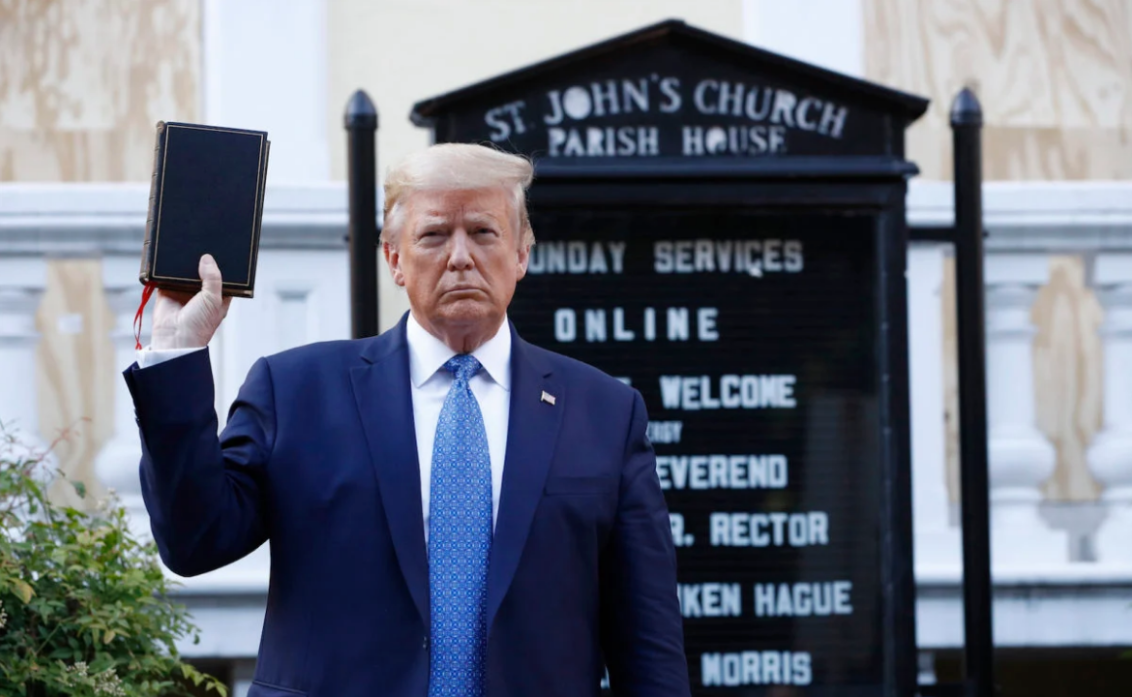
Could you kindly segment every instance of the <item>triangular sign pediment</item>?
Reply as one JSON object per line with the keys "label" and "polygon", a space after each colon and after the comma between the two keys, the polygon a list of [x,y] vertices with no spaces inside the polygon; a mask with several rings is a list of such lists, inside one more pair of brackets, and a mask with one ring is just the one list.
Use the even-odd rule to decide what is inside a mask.
{"label": "triangular sign pediment", "polygon": [[880,156],[902,159],[904,128],[927,109],[924,99],[783,57],[672,20],[664,22],[416,104],[411,114],[414,123],[434,127],[436,142],[488,142],[502,148],[566,164],[617,158],[751,158],[805,156]]}

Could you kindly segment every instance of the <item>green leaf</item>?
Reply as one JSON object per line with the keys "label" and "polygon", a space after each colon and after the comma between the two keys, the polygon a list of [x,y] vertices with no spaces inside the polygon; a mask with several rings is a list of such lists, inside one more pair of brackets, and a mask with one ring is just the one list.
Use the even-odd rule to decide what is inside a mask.
{"label": "green leaf", "polygon": [[14,591],[19,598],[26,604],[30,602],[32,597],[35,593],[33,587],[29,584],[21,579],[12,579],[12,583],[14,587]]}
{"label": "green leaf", "polygon": [[81,482],[77,481],[71,481],[72,485],[75,491],[80,498],[85,498],[87,492],[85,484]]}
{"label": "green leaf", "polygon": [[[83,497],[87,490],[40,463],[15,457],[20,442],[0,423],[0,545],[0,593],[10,620],[0,636],[0,695],[23,694],[27,681],[41,682],[47,695],[94,696],[93,677],[113,668],[121,676],[123,689],[128,697],[150,697],[167,694],[185,694],[185,686],[200,685],[199,693],[227,697],[228,693],[215,678],[185,665],[176,650],[178,642],[199,641],[199,633],[184,607],[169,596],[179,584],[170,583],[163,574],[155,544],[133,538],[120,503],[114,502],[96,515],[53,503],[45,493],[57,482],[67,481]],[[88,664],[87,682],[65,668],[81,661]]]}

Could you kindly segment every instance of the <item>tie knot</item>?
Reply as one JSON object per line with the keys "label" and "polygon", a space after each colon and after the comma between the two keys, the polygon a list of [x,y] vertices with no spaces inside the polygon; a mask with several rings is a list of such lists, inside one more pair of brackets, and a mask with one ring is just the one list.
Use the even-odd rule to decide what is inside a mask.
{"label": "tie knot", "polygon": [[474,376],[478,373],[482,366],[476,358],[469,354],[459,354],[448,360],[443,366],[454,375],[456,381],[467,383]]}

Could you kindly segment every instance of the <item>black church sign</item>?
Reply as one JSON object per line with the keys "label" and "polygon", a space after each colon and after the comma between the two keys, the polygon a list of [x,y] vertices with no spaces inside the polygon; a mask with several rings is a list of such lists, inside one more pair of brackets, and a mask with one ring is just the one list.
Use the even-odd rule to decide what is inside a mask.
{"label": "black church sign", "polygon": [[903,157],[904,129],[927,108],[919,98],[819,69],[669,21],[415,105],[412,120],[434,128],[436,141],[487,142],[537,159],[530,214],[538,239],[509,315],[527,340],[592,364],[640,389],[650,411],[649,435],[657,454],[657,473],[667,498],[679,566],[679,590],[694,695],[912,696],[915,686],[914,586],[912,573],[905,263],[905,179],[916,171]]}

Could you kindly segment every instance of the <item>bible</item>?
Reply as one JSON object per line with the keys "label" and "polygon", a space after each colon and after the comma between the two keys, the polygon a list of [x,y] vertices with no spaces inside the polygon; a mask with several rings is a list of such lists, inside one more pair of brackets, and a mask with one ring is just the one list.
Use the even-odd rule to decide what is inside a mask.
{"label": "bible", "polygon": [[249,298],[253,297],[270,142],[266,132],[183,123],[158,122],[154,164],[139,279],[145,286],[177,291],[197,292],[201,287],[197,265],[205,253],[214,256],[223,276],[223,295]]}

